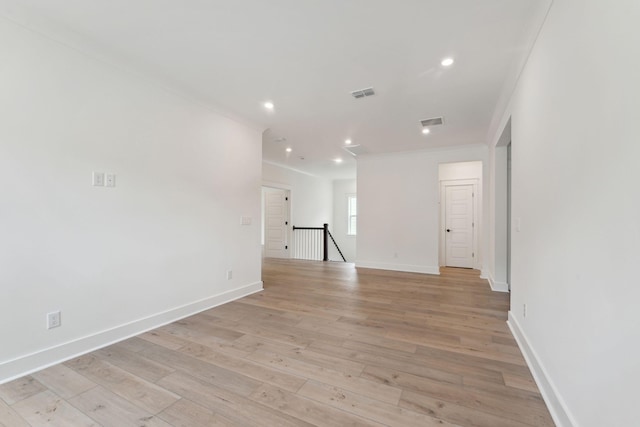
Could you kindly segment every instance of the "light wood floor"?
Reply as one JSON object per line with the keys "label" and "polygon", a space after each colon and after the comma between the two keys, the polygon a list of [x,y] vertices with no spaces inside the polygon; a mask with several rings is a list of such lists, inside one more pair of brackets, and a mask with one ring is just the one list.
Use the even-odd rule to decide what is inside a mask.
{"label": "light wood floor", "polygon": [[373,426],[485,426],[489,427],[554,426],[505,321],[509,303],[507,294],[493,293],[474,270],[446,269],[438,276],[356,269],[351,264],[274,260],[264,260],[264,291],[0,386],[0,426],[8,426],[242,426]]}

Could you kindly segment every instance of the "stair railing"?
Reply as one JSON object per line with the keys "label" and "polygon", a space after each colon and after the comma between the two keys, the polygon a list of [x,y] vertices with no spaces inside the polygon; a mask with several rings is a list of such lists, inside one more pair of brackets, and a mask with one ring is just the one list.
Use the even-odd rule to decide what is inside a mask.
{"label": "stair railing", "polygon": [[337,243],[329,231],[328,224],[324,223],[322,227],[299,227],[293,226],[294,236],[294,258],[314,260],[320,260],[319,254],[322,253],[322,261],[329,261],[329,238],[330,238],[344,262],[347,262]]}

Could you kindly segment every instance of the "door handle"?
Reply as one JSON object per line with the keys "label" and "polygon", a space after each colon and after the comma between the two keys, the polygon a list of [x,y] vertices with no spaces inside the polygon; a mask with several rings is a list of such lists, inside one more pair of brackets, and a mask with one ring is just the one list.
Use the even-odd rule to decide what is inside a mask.
{"label": "door handle", "polygon": [[450,232],[450,229],[446,229],[446,232]]}

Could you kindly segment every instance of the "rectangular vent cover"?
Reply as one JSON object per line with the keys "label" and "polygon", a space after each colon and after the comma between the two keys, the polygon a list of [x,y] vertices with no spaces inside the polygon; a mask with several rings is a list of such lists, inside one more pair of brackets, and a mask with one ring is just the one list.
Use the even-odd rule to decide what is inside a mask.
{"label": "rectangular vent cover", "polygon": [[351,92],[352,96],[357,99],[375,95],[374,89],[371,87]]}
{"label": "rectangular vent cover", "polygon": [[431,126],[442,125],[443,123],[443,117],[435,117],[437,118],[432,118],[421,120],[421,123],[423,127],[427,127]]}

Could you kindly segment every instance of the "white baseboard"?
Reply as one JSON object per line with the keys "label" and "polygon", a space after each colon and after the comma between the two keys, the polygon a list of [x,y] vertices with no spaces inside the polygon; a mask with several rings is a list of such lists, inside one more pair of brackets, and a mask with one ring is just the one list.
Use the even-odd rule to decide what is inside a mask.
{"label": "white baseboard", "polygon": [[492,291],[499,292],[509,292],[508,285],[506,282],[501,282],[495,281],[495,280],[490,274],[487,278],[491,287]]}
{"label": "white baseboard", "polygon": [[440,275],[440,270],[438,266],[422,266],[414,265],[396,264],[376,262],[356,261],[355,265],[356,267],[387,270],[395,271],[408,272],[436,275]]}
{"label": "white baseboard", "polygon": [[7,361],[0,364],[0,384],[13,380],[48,367],[112,344],[200,312],[238,299],[263,290],[263,282],[259,281],[240,288],[228,291],[197,301],[121,325],[87,336],[80,338]]}
{"label": "white baseboard", "polygon": [[568,408],[547,373],[542,363],[537,354],[530,344],[514,315],[509,310],[507,323],[523,355],[546,404],[557,427],[574,427],[578,425],[575,421]]}

